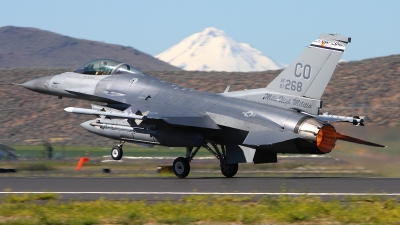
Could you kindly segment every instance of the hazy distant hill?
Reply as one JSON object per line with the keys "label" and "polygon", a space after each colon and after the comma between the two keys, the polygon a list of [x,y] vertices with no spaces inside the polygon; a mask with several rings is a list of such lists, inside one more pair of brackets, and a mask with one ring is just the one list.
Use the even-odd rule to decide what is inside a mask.
{"label": "hazy distant hill", "polygon": [[[61,73],[66,69],[0,69],[0,142],[7,144],[24,144],[24,140],[39,138],[43,139],[64,137],[69,138],[68,144],[90,144],[99,145],[104,144],[111,148],[113,141],[94,135],[81,128],[79,124],[93,118],[92,116],[77,115],[64,112],[64,108],[72,106],[79,107],[90,107],[90,103],[82,100],[64,98],[60,100],[55,96],[51,96],[34,93],[23,88],[6,84],[11,82],[20,83],[36,77]],[[359,128],[360,132],[371,129],[375,126],[389,126],[396,127],[400,126],[400,55],[383,57],[351,62],[340,63],[337,68],[322,98],[323,102],[323,111],[338,115],[363,115],[367,116],[364,128]],[[223,92],[227,85],[231,85],[231,91],[238,90],[264,87],[281,72],[277,71],[251,72],[246,73],[240,72],[204,72],[194,71],[144,72],[148,74],[184,86],[204,91],[217,93]]]}
{"label": "hazy distant hill", "polygon": [[34,28],[8,26],[0,28],[0,68],[77,68],[87,61],[97,58],[110,58],[122,61],[132,65],[142,70],[163,71],[179,71],[180,69],[170,65],[147,54],[133,48],[124,46],[74,38],[60,35],[55,33]]}

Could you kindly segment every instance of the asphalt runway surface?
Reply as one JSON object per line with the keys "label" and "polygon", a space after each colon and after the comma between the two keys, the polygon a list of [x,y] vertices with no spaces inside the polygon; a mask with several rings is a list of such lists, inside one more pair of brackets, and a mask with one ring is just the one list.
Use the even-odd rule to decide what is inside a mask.
{"label": "asphalt runway surface", "polygon": [[57,193],[61,195],[63,199],[76,199],[93,200],[101,198],[110,199],[145,199],[149,200],[178,199],[186,195],[201,195],[205,194],[222,195],[250,195],[257,196],[280,195],[301,195],[305,194],[323,196],[369,195],[390,196],[400,196],[400,178],[188,178],[184,179],[172,178],[68,178],[44,177],[33,178],[11,177],[2,177],[0,180],[0,195],[11,194],[36,193]]}

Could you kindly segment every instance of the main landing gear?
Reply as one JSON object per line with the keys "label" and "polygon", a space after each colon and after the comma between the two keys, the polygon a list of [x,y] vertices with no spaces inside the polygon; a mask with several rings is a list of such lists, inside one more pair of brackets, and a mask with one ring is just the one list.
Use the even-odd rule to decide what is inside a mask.
{"label": "main landing gear", "polygon": [[178,178],[184,178],[189,174],[190,170],[190,166],[189,162],[186,158],[180,157],[178,157],[178,158],[174,160],[173,165],[173,170],[175,174]]}
{"label": "main landing gear", "polygon": [[[227,163],[225,146],[221,145],[221,152],[217,145],[213,143],[210,145],[215,149],[213,150],[206,142],[202,147],[206,148],[210,152],[218,159],[220,160],[220,165],[222,174],[226,177],[233,177],[237,173],[238,169],[238,163],[230,164]],[[179,157],[173,161],[173,170],[175,174],[178,178],[186,178],[190,171],[190,163],[193,158],[201,147],[202,146],[198,146],[193,152],[193,147],[186,147],[186,157]]]}
{"label": "main landing gear", "polygon": [[201,147],[202,146],[198,146],[193,152],[193,147],[186,147],[186,156],[184,157],[179,157],[174,160],[173,165],[173,170],[175,174],[178,178],[186,178],[190,171],[190,164],[189,164],[198,151]]}
{"label": "main landing gear", "polygon": [[113,160],[119,160],[121,159],[123,155],[123,151],[122,149],[124,142],[125,141],[120,141],[120,145],[119,143],[118,145],[113,147],[111,150],[111,156]]}

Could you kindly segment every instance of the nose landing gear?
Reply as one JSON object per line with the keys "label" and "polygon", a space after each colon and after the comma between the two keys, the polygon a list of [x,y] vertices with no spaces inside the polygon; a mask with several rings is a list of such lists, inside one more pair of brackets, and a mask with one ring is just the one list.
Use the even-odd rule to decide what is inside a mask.
{"label": "nose landing gear", "polygon": [[119,143],[118,145],[113,147],[111,150],[111,156],[113,160],[120,160],[122,158],[123,154],[122,145],[123,147],[124,141],[120,141],[120,145]]}

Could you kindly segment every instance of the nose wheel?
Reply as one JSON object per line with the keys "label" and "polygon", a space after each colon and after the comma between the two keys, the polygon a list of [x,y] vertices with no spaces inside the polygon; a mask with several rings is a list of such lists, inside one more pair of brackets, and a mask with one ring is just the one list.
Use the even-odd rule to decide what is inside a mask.
{"label": "nose wheel", "polygon": [[111,150],[111,156],[113,160],[120,160],[122,158],[123,154],[123,152],[122,147],[124,142],[122,140],[118,146],[114,146]]}

